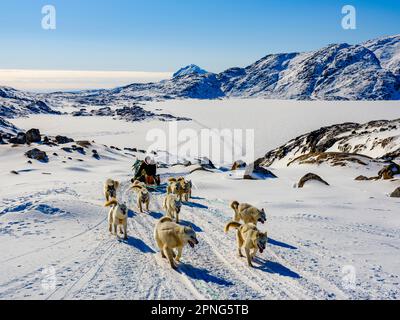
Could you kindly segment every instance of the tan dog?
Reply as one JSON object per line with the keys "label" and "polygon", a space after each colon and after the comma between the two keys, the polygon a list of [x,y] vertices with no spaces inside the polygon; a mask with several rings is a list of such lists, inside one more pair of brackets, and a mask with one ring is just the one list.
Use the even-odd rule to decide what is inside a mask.
{"label": "tan dog", "polygon": [[239,202],[236,201],[232,202],[231,207],[234,211],[235,212],[233,220],[234,221],[239,223],[242,219],[244,223],[252,223],[256,225],[258,223],[256,222],[261,222],[263,225],[266,221],[266,215],[264,209],[260,210],[249,204],[243,203],[244,204],[239,204]]}
{"label": "tan dog", "polygon": [[186,180],[182,177],[181,177],[176,180],[180,183],[181,187],[179,191],[180,200],[182,201],[182,197],[186,203],[187,203],[192,196],[192,183],[190,180]]}
{"label": "tan dog", "polygon": [[137,181],[135,181],[131,188],[131,189],[135,191],[137,195],[137,205],[139,209],[140,212],[143,213],[143,204],[147,205],[146,206],[146,211],[149,211],[150,197],[149,191],[147,189],[143,184]]}
{"label": "tan dog", "polygon": [[[173,269],[177,268],[175,261],[178,262],[180,261],[182,255],[183,247],[188,243],[192,248],[199,243],[198,242],[195,231],[191,227],[187,227],[181,226],[173,222],[171,218],[167,217],[163,217],[156,225],[154,232],[154,237],[159,248],[161,252],[162,258],[168,258],[170,264]],[[177,249],[177,255],[175,254],[174,249]]]}
{"label": "tan dog", "polygon": [[118,181],[115,181],[111,179],[107,179],[106,183],[105,181],[103,192],[104,190],[104,195],[106,199],[107,202],[111,200],[112,199],[117,197],[117,191],[120,185]]}
{"label": "tan dog", "polygon": [[176,179],[174,178],[170,178],[168,179],[167,194],[174,194],[178,196],[180,201],[182,200],[183,190],[181,183]]}
{"label": "tan dog", "polygon": [[177,223],[179,223],[179,215],[181,208],[182,205],[180,201],[175,194],[167,194],[163,202],[163,208],[164,208],[166,212],[166,216],[176,220]]}
{"label": "tan dog", "polygon": [[[225,227],[225,234],[232,228],[237,229],[237,241],[238,253],[240,257],[243,257],[241,248],[244,248],[246,253],[247,261],[249,266],[253,268],[252,261],[256,255],[259,250],[261,254],[265,249],[268,241],[267,232],[263,233],[258,230],[255,224],[251,223],[243,224],[243,225],[237,222],[229,222]],[[249,251],[253,250],[253,252]]]}
{"label": "tan dog", "polygon": [[127,228],[128,210],[126,206],[122,204],[119,204],[117,200],[116,199],[112,199],[106,203],[104,207],[111,207],[108,216],[109,232],[114,234],[118,236],[118,227],[120,227],[120,232],[124,234],[124,239],[127,240],[128,238],[127,232]]}

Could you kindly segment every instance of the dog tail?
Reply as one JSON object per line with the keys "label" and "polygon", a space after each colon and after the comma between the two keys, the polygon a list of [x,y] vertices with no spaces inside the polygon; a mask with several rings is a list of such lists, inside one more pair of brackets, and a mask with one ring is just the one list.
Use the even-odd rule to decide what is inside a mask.
{"label": "dog tail", "polygon": [[115,198],[111,199],[110,201],[106,202],[105,207],[108,207],[115,206],[119,203],[118,202]]}
{"label": "dog tail", "polygon": [[228,232],[229,232],[230,229],[233,228],[237,229],[241,227],[241,224],[237,222],[231,221],[233,222],[230,222],[226,225],[224,230],[226,234]]}
{"label": "dog tail", "polygon": [[166,222],[173,222],[173,219],[169,217],[165,216],[166,217],[161,218],[159,221],[160,224]]}
{"label": "dog tail", "polygon": [[239,202],[237,201],[233,201],[230,206],[235,212],[237,211],[239,206]]}

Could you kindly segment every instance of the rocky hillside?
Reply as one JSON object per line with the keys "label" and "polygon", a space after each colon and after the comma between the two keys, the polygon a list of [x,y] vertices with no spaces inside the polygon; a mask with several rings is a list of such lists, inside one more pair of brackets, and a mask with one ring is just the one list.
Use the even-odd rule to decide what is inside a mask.
{"label": "rocky hillside", "polygon": [[58,114],[59,112],[51,108],[46,100],[45,96],[36,94],[23,92],[12,88],[6,87],[0,87],[0,117],[9,118],[13,118],[17,117],[26,116],[30,114]]}
{"label": "rocky hillside", "polygon": [[341,165],[350,162],[361,164],[371,159],[387,161],[400,161],[400,119],[389,121],[384,120],[378,121],[374,121],[364,124],[350,123],[346,123],[324,127],[296,138],[288,142],[282,146],[267,153],[263,158],[257,161],[264,167],[275,166],[288,166],[295,162],[300,163],[318,163],[328,162],[331,164]]}

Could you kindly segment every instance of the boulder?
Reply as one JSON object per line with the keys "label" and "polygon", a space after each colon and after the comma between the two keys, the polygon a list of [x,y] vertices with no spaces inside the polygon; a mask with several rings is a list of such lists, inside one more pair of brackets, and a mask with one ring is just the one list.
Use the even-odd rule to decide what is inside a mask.
{"label": "boulder", "polygon": [[309,173],[305,175],[305,176],[301,178],[298,184],[298,188],[303,188],[304,184],[309,181],[312,180],[318,181],[328,186],[329,186],[329,184],[319,176],[313,173]]}
{"label": "boulder", "polygon": [[46,152],[40,150],[36,148],[31,150],[30,150],[24,154],[28,157],[28,158],[36,160],[42,162],[48,162],[48,158]]}
{"label": "boulder", "polygon": [[400,166],[395,163],[391,163],[391,164],[385,167],[378,172],[378,175],[379,179],[389,180],[394,178],[394,176],[400,174]]}
{"label": "boulder", "polygon": [[399,187],[392,193],[391,193],[390,197],[395,198],[400,198],[400,187]]}
{"label": "boulder", "polygon": [[365,176],[361,175],[355,178],[356,181],[366,181],[371,180],[371,179]]}
{"label": "boulder", "polygon": [[98,150],[92,150],[92,157],[96,159],[96,160],[100,160],[100,156],[97,151]]}
{"label": "boulder", "polygon": [[9,139],[9,143],[16,144],[25,144],[26,142],[26,134],[22,132],[21,132],[17,134],[18,135]]}
{"label": "boulder", "polygon": [[76,144],[81,147],[88,148],[92,145],[89,141],[76,141]]}
{"label": "boulder", "polygon": [[59,144],[65,144],[69,143],[74,142],[74,140],[65,136],[61,136],[59,135],[55,137],[56,142]]}
{"label": "boulder", "polygon": [[198,162],[202,168],[210,170],[215,169],[217,169],[216,168],[212,162],[211,160],[206,157],[202,157],[202,158],[197,159]]}
{"label": "boulder", "polygon": [[244,174],[243,179],[248,180],[262,180],[270,178],[276,178],[278,177],[269,170],[264,167],[260,166],[261,161],[257,159],[257,161],[250,165],[246,167],[245,173]]}
{"label": "boulder", "polygon": [[41,142],[41,135],[39,130],[37,129],[31,129],[26,132],[26,143],[30,144],[31,143],[37,143]]}
{"label": "boulder", "polygon": [[244,161],[240,160],[239,160],[234,162],[231,168],[231,171],[234,171],[238,169],[246,168],[247,165]]}
{"label": "boulder", "polygon": [[79,147],[75,145],[72,145],[72,150],[84,155],[85,153],[85,151],[83,147]]}

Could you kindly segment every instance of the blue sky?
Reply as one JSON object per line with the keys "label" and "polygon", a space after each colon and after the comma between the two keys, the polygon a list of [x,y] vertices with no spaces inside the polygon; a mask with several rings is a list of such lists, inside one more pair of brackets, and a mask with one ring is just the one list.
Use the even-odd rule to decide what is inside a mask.
{"label": "blue sky", "polygon": [[[400,0],[352,1],[326,0],[322,1],[262,0],[106,0],[2,0],[0,6],[0,69],[110,70],[172,72],[184,65],[195,63],[210,71],[217,72],[233,66],[245,66],[269,53],[313,50],[330,43],[343,42],[355,43],[379,36],[400,33]],[[57,10],[57,30],[47,32],[41,28],[41,7],[47,4],[53,4]],[[341,25],[341,7],[347,4],[355,5],[357,12],[357,30],[342,30]]]}

